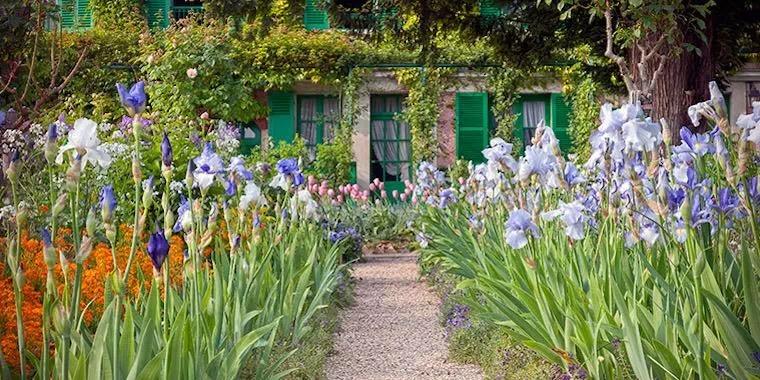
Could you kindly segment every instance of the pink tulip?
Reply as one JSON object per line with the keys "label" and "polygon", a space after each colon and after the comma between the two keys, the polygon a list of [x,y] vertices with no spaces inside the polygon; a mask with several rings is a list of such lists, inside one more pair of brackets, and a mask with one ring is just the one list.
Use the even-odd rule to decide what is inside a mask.
{"label": "pink tulip", "polygon": [[375,178],[373,181],[373,183],[375,186],[379,186],[381,181],[380,182],[379,178]]}
{"label": "pink tulip", "polygon": [[343,193],[344,191],[344,187],[343,185],[339,185],[338,190],[338,192]]}
{"label": "pink tulip", "polygon": [[321,183],[322,188],[323,187],[327,187],[329,186],[329,182],[327,180],[323,180]]}
{"label": "pink tulip", "polygon": [[382,181],[379,185],[379,187],[381,190],[385,189],[385,183],[383,182]]}
{"label": "pink tulip", "polygon": [[407,195],[404,193],[403,192],[400,196],[400,200],[403,202],[405,202],[407,198]]}
{"label": "pink tulip", "polygon": [[345,200],[344,199],[343,195],[341,195],[339,194],[336,199],[338,199],[336,200],[341,203]]}
{"label": "pink tulip", "polygon": [[394,199],[398,199],[399,198],[399,194],[398,190],[393,190],[392,192],[392,196]]}
{"label": "pink tulip", "polygon": [[321,196],[325,196],[327,194],[327,190],[323,188],[319,188],[318,191],[319,195]]}
{"label": "pink tulip", "polygon": [[381,200],[380,199],[376,199],[375,201],[375,205],[378,206],[382,205],[381,204]]}
{"label": "pink tulip", "polygon": [[363,195],[361,198],[362,201],[366,202],[368,199],[368,197]]}
{"label": "pink tulip", "polygon": [[369,187],[369,191],[374,192],[376,189],[375,185],[373,184],[375,183],[370,183]]}
{"label": "pink tulip", "polygon": [[411,196],[412,192],[412,190],[407,188],[406,190],[405,188],[404,194],[408,196]]}
{"label": "pink tulip", "polygon": [[387,192],[384,190],[382,190],[380,194],[383,199],[387,198]]}
{"label": "pink tulip", "polygon": [[459,176],[458,181],[460,185],[464,185],[465,181],[466,180],[462,177],[460,177]]}
{"label": "pink tulip", "polygon": [[370,196],[370,191],[366,190],[363,192],[363,196],[368,197]]}
{"label": "pink tulip", "polygon": [[333,189],[329,189],[327,192],[328,196],[331,198],[333,198],[335,195],[335,191]]}

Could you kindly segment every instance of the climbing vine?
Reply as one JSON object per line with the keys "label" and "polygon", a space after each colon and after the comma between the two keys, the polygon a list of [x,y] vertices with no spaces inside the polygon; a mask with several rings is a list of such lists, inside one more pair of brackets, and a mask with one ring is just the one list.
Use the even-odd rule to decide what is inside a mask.
{"label": "climbing vine", "polygon": [[400,84],[408,89],[404,110],[398,118],[410,126],[412,146],[412,160],[415,164],[424,161],[433,161],[437,153],[438,143],[436,128],[440,111],[439,102],[442,93],[448,83],[452,69],[448,68],[434,68],[423,67],[419,68],[408,68],[396,70],[395,75]]}
{"label": "climbing vine", "polygon": [[513,110],[513,104],[518,97],[520,87],[524,85],[528,76],[526,72],[522,70],[510,67],[488,68],[488,86],[491,91],[492,97],[491,108],[496,124],[491,136],[501,138],[508,142],[513,143],[516,147],[520,147],[514,135],[515,123],[518,116]]}
{"label": "climbing vine", "polygon": [[599,107],[596,99],[600,89],[598,84],[587,70],[586,65],[595,63],[599,58],[592,56],[590,48],[582,46],[574,50],[571,54],[576,63],[563,68],[560,73],[564,84],[563,92],[565,96],[571,103],[570,124],[570,134],[572,138],[572,152],[581,161],[587,160],[590,154],[591,147],[588,143],[591,133],[595,129],[599,115]]}

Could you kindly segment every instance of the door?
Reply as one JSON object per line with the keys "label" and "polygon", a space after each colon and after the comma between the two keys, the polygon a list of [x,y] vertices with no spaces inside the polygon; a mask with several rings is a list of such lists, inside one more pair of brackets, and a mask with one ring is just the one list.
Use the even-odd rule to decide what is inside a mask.
{"label": "door", "polygon": [[403,192],[405,186],[403,181],[412,179],[411,148],[411,136],[408,124],[398,121],[397,116],[403,109],[404,95],[394,94],[392,95],[371,95],[370,102],[370,141],[371,145],[370,164],[370,181],[378,178],[385,183],[385,190],[390,194],[394,189]]}

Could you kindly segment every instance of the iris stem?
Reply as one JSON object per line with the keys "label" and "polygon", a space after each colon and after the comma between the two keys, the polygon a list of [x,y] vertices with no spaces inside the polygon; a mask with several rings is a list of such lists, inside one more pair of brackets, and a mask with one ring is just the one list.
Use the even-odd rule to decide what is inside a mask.
{"label": "iris stem", "polygon": [[[16,319],[19,357],[20,375],[20,379],[24,380],[26,377],[25,360],[24,353],[25,344],[22,313],[22,306],[23,298],[19,273],[21,269],[20,263],[21,255],[20,247],[21,229],[21,225],[17,216],[16,221],[16,229],[15,250],[16,261],[12,270],[14,274],[14,293],[16,312]],[[18,199],[16,182],[14,179],[11,184],[13,203],[16,208],[16,214],[18,215],[20,209]]]}

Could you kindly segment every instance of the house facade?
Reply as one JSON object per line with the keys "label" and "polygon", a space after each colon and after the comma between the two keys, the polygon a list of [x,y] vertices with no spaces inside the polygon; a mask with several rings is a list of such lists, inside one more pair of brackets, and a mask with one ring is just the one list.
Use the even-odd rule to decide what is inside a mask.
{"label": "house facade", "polygon": [[[358,90],[357,107],[359,113],[353,120],[354,135],[352,148],[355,166],[352,180],[365,187],[375,178],[383,180],[389,189],[402,188],[404,180],[412,180],[413,173],[411,132],[409,126],[399,120],[398,116],[404,109],[408,90],[402,86],[394,75],[395,66],[386,64],[379,68],[370,70]],[[282,88],[271,91],[257,91],[253,96],[270,109],[267,118],[241,126],[241,149],[244,154],[259,145],[267,146],[281,142],[293,142],[297,137],[304,138],[313,159],[317,145],[331,141],[344,109],[340,88],[331,87],[304,81],[295,83],[291,88]],[[479,162],[483,160],[481,152],[487,145],[495,126],[486,73],[478,68],[464,67],[457,69],[451,85],[443,91],[438,102],[440,113],[435,128],[437,151],[436,164],[442,168],[450,167],[459,159]],[[569,152],[571,145],[568,116],[570,108],[562,95],[562,84],[542,79],[543,86],[521,89],[512,111],[518,116],[513,134],[520,142],[529,142],[537,125],[543,121],[556,132],[562,151]],[[149,24],[155,28],[166,27],[172,21],[203,10],[202,0],[145,0],[144,11]],[[86,28],[92,26],[93,19],[88,0],[58,0],[61,7],[61,27],[68,29]],[[321,0],[304,0],[303,27],[313,33],[320,33],[331,28],[328,12],[321,8]],[[494,17],[502,11],[488,0],[482,0],[480,10],[481,17]]]}
{"label": "house facade", "polygon": [[730,116],[730,120],[735,121],[739,115],[752,113],[753,103],[760,102],[760,63],[752,62],[747,62],[743,68],[728,78],[729,82],[729,86],[728,90],[730,93],[727,97]]}

